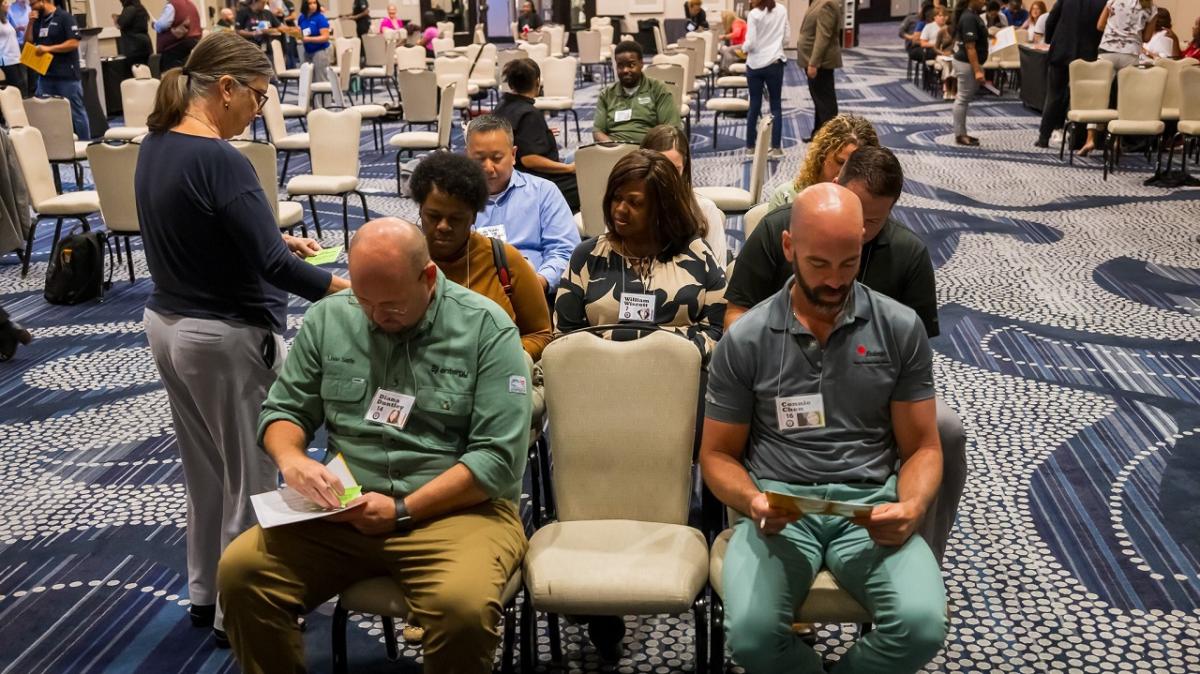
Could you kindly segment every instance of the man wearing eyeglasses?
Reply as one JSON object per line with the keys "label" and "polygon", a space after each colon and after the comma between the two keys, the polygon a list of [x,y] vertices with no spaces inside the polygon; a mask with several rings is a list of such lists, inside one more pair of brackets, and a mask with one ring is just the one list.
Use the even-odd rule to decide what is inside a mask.
{"label": "man wearing eyeglasses", "polygon": [[427,672],[489,672],[499,638],[500,592],[524,555],[526,540],[517,511],[530,419],[529,374],[516,326],[494,302],[446,279],[431,260],[421,229],[403,220],[387,218],[368,223],[358,231],[348,259],[354,289],[322,299],[309,310],[288,358],[263,407],[259,426],[260,444],[277,464],[288,486],[323,508],[338,509],[344,486],[325,465],[309,457],[305,450],[322,424],[329,433],[329,456],[341,454],[363,493],[347,509],[322,519],[266,529],[253,527],[227,547],[218,574],[226,629],[244,672],[303,671],[304,659],[296,618],[359,581],[387,574],[398,581],[415,619],[425,628],[424,655]]}

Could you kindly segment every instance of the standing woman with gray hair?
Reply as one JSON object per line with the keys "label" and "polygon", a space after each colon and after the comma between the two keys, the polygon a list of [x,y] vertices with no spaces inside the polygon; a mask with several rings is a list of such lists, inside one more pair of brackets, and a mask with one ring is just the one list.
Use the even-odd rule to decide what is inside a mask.
{"label": "standing woman with gray hair", "polygon": [[272,206],[268,203],[251,163],[226,141],[244,129],[265,103],[272,64],[254,44],[229,31],[201,39],[183,67],[164,73],[135,169],[135,193],[145,252],[154,287],[144,313],[145,330],[169,401],[183,467],[187,501],[187,549],[191,622],[196,626],[213,626],[218,645],[228,646],[216,606],[216,571],[221,552],[231,540],[255,523],[249,496],[275,487],[275,468],[268,456],[258,449],[257,426],[260,409],[282,363],[289,292],[313,301],[349,286],[348,282],[297,257],[319,251],[316,241],[280,235]]}

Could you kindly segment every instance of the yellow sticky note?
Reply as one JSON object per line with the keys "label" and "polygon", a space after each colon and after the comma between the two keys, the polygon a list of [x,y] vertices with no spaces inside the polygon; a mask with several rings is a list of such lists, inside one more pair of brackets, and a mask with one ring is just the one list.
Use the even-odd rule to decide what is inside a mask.
{"label": "yellow sticky note", "polygon": [[20,62],[35,71],[40,75],[44,75],[48,69],[53,59],[53,54],[46,53],[39,56],[36,52],[36,45],[26,41],[22,50]]}
{"label": "yellow sticky note", "polygon": [[343,493],[339,497],[341,506],[345,506],[352,501],[360,497],[362,489],[360,485],[355,485],[345,489]]}

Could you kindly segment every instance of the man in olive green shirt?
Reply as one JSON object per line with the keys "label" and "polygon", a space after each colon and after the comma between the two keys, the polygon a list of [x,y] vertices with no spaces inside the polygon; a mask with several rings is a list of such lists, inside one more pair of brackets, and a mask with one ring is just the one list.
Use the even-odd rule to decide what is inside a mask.
{"label": "man in olive green shirt", "polygon": [[597,142],[615,141],[640,144],[649,129],[662,124],[680,127],[679,105],[664,84],[654,79],[643,75],[643,50],[637,42],[625,41],[618,44],[614,53],[618,81],[600,93],[595,113],[593,135]]}
{"label": "man in olive green shirt", "polygon": [[341,454],[364,494],[349,509],[322,519],[265,529],[256,526],[231,543],[221,560],[218,580],[226,630],[244,673],[303,671],[304,659],[296,618],[358,581],[388,574],[397,581],[417,622],[425,629],[424,653],[426,672],[489,672],[499,638],[500,592],[522,559],[527,542],[517,512],[530,419],[529,374],[517,329],[502,309],[486,298],[447,281],[431,260],[420,228],[389,217],[366,224],[355,237],[348,264],[354,286],[312,306],[260,415],[260,443],[278,466],[287,485],[321,507],[337,509],[344,486],[325,465],[308,457],[305,449],[321,424],[329,431],[329,455]]}

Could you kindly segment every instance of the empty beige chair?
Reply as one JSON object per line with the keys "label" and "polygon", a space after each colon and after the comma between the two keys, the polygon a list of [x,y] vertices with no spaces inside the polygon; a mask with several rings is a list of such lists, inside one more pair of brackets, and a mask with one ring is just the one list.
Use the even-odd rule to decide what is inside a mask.
{"label": "empty beige chair", "polygon": [[483,23],[476,23],[473,33],[473,44],[486,44],[487,40]]}
{"label": "empty beige chair", "polygon": [[[279,185],[282,186],[287,176],[291,155],[295,153],[309,153],[310,137],[308,133],[288,134],[279,101],[278,91],[274,85],[268,85],[268,97],[262,112],[262,116],[269,140],[277,152],[283,153],[284,157],[283,169],[279,177]],[[306,64],[302,71],[302,79],[312,68],[312,64]]]}
{"label": "empty beige chair", "polygon": [[617,161],[627,154],[637,149],[636,144],[616,143],[599,143],[579,148],[575,156],[576,169],[581,208],[576,217],[580,219],[582,235],[591,237],[598,236],[606,231],[603,209],[603,198],[611,172]]}
{"label": "empty beige chair", "polygon": [[575,119],[577,135],[577,142],[582,142],[581,131],[577,112],[574,108],[578,63],[576,57],[548,58],[540,63],[543,91],[544,95],[536,98],[534,104],[535,109],[557,113],[564,113],[563,124],[563,132],[564,142],[569,129],[565,113],[569,112]]}
{"label": "empty beige chair", "polygon": [[345,51],[337,68],[329,67],[328,77],[331,84],[335,105],[341,109],[352,109],[359,113],[363,120],[369,120],[372,125],[372,134],[373,144],[377,152],[381,152],[384,139],[382,120],[389,113],[384,106],[371,103],[354,105],[348,91],[350,78],[349,67],[351,51]]}
{"label": "empty beige chair", "polygon": [[148,133],[147,120],[154,107],[154,103],[160,81],[156,79],[127,79],[120,84],[124,126],[110,127],[104,135],[104,140],[132,140]]}
{"label": "empty beige chair", "polygon": [[765,115],[759,119],[752,162],[749,191],[739,187],[725,186],[697,187],[695,192],[711,199],[721,210],[730,215],[745,213],[760,202],[767,164],[767,154],[773,120],[770,115]]}
{"label": "empty beige chair", "polygon": [[[337,674],[344,674],[349,670],[346,635],[350,613],[380,616],[383,627],[383,635],[388,660],[394,662],[400,658],[400,650],[395,635],[394,618],[407,618],[411,613],[403,590],[393,577],[381,576],[356,583],[341,592],[334,610],[331,629],[333,670]],[[514,671],[514,659],[516,640],[516,625],[519,619],[516,599],[522,588],[522,572],[518,569],[509,579],[500,595],[503,617],[501,672],[510,673]],[[533,672],[532,659],[522,648],[522,663],[518,672]]]}
{"label": "empty beige chair", "polygon": [[20,91],[15,86],[8,86],[0,89],[0,115],[3,115],[6,125],[10,128],[29,126],[29,122],[25,111]]}
{"label": "empty beige chair", "polygon": [[279,97],[281,113],[284,119],[298,119],[303,127],[306,123],[307,114],[311,109],[313,70],[314,66],[310,63],[305,63],[299,68],[298,89],[297,98],[298,104],[282,103],[282,97]]}
{"label": "empty beige chair", "polygon": [[453,107],[461,111],[464,124],[469,121],[469,109],[472,96],[479,92],[479,87],[470,85],[469,78],[472,63],[465,58],[460,56],[449,55],[435,57],[433,71],[437,76],[438,85],[443,89],[451,83],[456,85]]}
{"label": "empty beige chair", "polygon": [[[840,587],[831,573],[823,567],[817,574],[803,603],[795,613],[794,621],[801,623],[856,623],[860,625],[861,633],[865,633],[873,619],[870,613],[857,602],[850,594]],[[725,672],[724,626],[723,617],[723,561],[733,530],[727,528],[713,542],[710,558],[709,581],[715,594],[710,613],[712,622],[709,631],[712,637],[710,672]],[[730,523],[734,522],[740,515],[730,512]]]}
{"label": "empty beige chair", "polygon": [[[1091,62],[1077,58],[1069,64],[1069,91],[1070,105],[1063,131],[1059,157],[1061,160],[1070,135],[1074,147],[1074,135],[1089,124],[1105,124],[1117,118],[1117,111],[1108,107],[1114,71],[1113,62],[1101,59]],[[1073,164],[1073,151],[1068,161]]]}
{"label": "empty beige chair", "polygon": [[589,30],[575,33],[578,49],[580,67],[587,75],[590,80],[594,78],[593,68],[599,67],[602,75],[602,84],[606,84],[608,80],[607,60],[602,51],[602,37],[600,32],[596,30]]}
{"label": "empty beige chair", "polygon": [[[693,60],[690,53],[681,50],[668,54],[659,54],[654,56],[651,61],[652,65],[675,65],[683,68],[683,78],[679,83],[684,97],[680,100],[681,105],[690,107],[692,103],[691,89],[688,83],[694,83],[695,77],[693,67]],[[684,116],[681,109],[681,117]]]}
{"label": "empty beige chair", "polygon": [[685,131],[690,138],[690,122],[691,116],[690,99],[685,93],[686,67],[682,62],[689,60],[683,53],[673,55],[657,55],[653,63],[643,69],[643,75],[662,82],[671,93],[679,109],[679,115],[685,126]]}
{"label": "empty beige chair", "polygon": [[83,188],[83,173],[82,160],[86,159],[87,141],[76,141],[73,134],[70,104],[65,98],[31,98],[24,101],[25,111],[29,125],[39,129],[45,146],[48,158],[54,169],[54,181],[57,192],[63,192],[58,167],[64,164],[72,165],[76,191]]}
{"label": "empty beige chair", "polygon": [[310,113],[308,120],[310,139],[311,174],[295,176],[286,182],[289,198],[307,195],[315,230],[320,234],[320,227],[315,200],[315,196],[338,196],[342,200],[344,245],[349,246],[348,198],[351,193],[357,195],[361,202],[364,222],[370,219],[365,195],[358,190],[359,150],[362,117],[358,112],[351,109],[335,112],[327,110],[315,110]]}
{"label": "empty beige chair", "polygon": [[564,26],[556,24],[545,24],[541,30],[550,37],[547,43],[550,49],[549,53],[553,56],[561,56],[569,53],[565,45],[565,30]]}
{"label": "empty beige chair", "polygon": [[[732,96],[728,97],[710,97],[705,103],[705,109],[713,114],[712,150],[718,148],[718,125],[721,116],[731,116],[739,119],[745,117],[749,110],[750,104],[747,98]],[[745,126],[744,122],[741,126]]]}
{"label": "empty beige chair", "polygon": [[427,68],[426,57],[424,48],[419,46],[399,46],[394,50],[395,66],[398,73],[407,70],[423,70]]}
{"label": "empty beige chair", "polygon": [[298,81],[300,76],[300,68],[287,68],[285,58],[279,40],[270,40],[269,43],[275,75],[282,85],[282,91],[281,95],[286,95],[287,89],[290,82]]}
{"label": "empty beige chair", "polygon": [[86,156],[92,169],[93,178],[103,220],[109,237],[123,237],[130,283],[136,281],[130,238],[140,235],[140,225],[136,206],[134,177],[140,145],[133,143],[114,144],[96,143],[87,148]]}
{"label": "empty beige chair", "polygon": [[278,228],[289,231],[299,225],[303,235],[307,236],[307,229],[303,220],[303,207],[299,202],[278,200],[276,150],[271,144],[254,141],[236,141],[231,144],[249,159],[255,171],[268,202],[273,208]]}
{"label": "empty beige chair", "polygon": [[134,64],[131,68],[131,74],[134,79],[152,79],[152,72],[149,66],[145,64]]}
{"label": "empty beige chair", "polygon": [[28,273],[37,225],[44,218],[56,218],[56,228],[50,249],[52,252],[62,234],[62,223],[65,218],[79,219],[85,229],[90,229],[87,217],[100,210],[99,196],[93,191],[77,191],[59,195],[55,190],[50,165],[40,131],[32,126],[10,129],[10,135],[21,172],[27,187],[30,203],[36,215],[28,234],[22,268],[22,277]]}
{"label": "empty beige chair", "polygon": [[452,37],[438,38],[434,38],[431,42],[431,47],[435,57],[449,54],[455,51],[454,41]]}
{"label": "empty beige chair", "polygon": [[1166,128],[1161,116],[1168,72],[1165,68],[1153,67],[1148,69],[1124,68],[1118,74],[1118,117],[1107,125],[1108,137],[1104,147],[1104,180],[1110,171],[1115,171],[1119,161],[1118,146],[1119,138],[1126,136],[1152,136],[1155,140],[1154,145],[1156,149],[1161,145],[1161,136]]}
{"label": "empty beige chair", "polygon": [[519,45],[519,49],[524,50],[528,55],[528,57],[535,60],[548,58],[550,54],[549,44],[541,43],[526,43]]}
{"label": "empty beige chair", "polygon": [[444,38],[453,39],[455,29],[455,25],[453,21],[440,21],[435,24],[439,32],[439,37]]}
{"label": "empty beige chair", "polygon": [[613,27],[610,22],[593,29],[598,31],[601,35],[601,54],[604,59],[610,59],[612,55],[614,31]]}
{"label": "empty beige chair", "polygon": [[699,350],[687,338],[660,329],[632,341],[612,341],[583,330],[557,338],[547,346],[542,358],[550,440],[554,459],[552,484],[558,519],[532,534],[524,562],[525,583],[532,609],[547,613],[553,659],[560,662],[557,615],[625,616],[694,612],[696,663],[707,653],[704,597],[709,565],[707,544],[701,531],[687,526],[701,361]]}
{"label": "empty beige chair", "polygon": [[1190,58],[1177,60],[1160,58],[1154,61],[1154,65],[1167,70],[1167,78],[1161,115],[1161,119],[1165,121],[1175,121],[1179,119],[1181,100],[1180,75],[1183,70],[1196,65],[1198,60]]}
{"label": "empty beige chair", "polygon": [[1186,177],[1187,173],[1187,167],[1188,149],[1200,144],[1200,68],[1194,65],[1184,69],[1180,73],[1180,99],[1181,103],[1177,134],[1172,142],[1166,171],[1170,173],[1176,144],[1182,141],[1182,160],[1181,171]]}
{"label": "empty beige chair", "polygon": [[358,76],[363,85],[363,95],[365,100],[369,92],[372,98],[375,87],[379,80],[383,80],[387,93],[391,99],[396,100],[392,89],[391,68],[396,42],[383,34],[368,33],[363,36],[363,51],[366,65],[359,70]]}
{"label": "empty beige chair", "polygon": [[389,138],[388,145],[397,149],[395,160],[397,187],[397,194],[401,194],[401,154],[407,152],[411,156],[418,150],[430,151],[450,148],[450,135],[452,126],[453,102],[457,84],[451,83],[439,92],[436,83],[436,75],[428,71],[401,73],[400,85],[403,97],[405,90],[406,77],[424,80],[424,85],[410,84],[411,87],[421,86],[426,90],[433,89],[427,94],[428,102],[437,101],[435,122],[438,128],[432,132],[425,131],[419,132],[408,131],[395,134]]}

